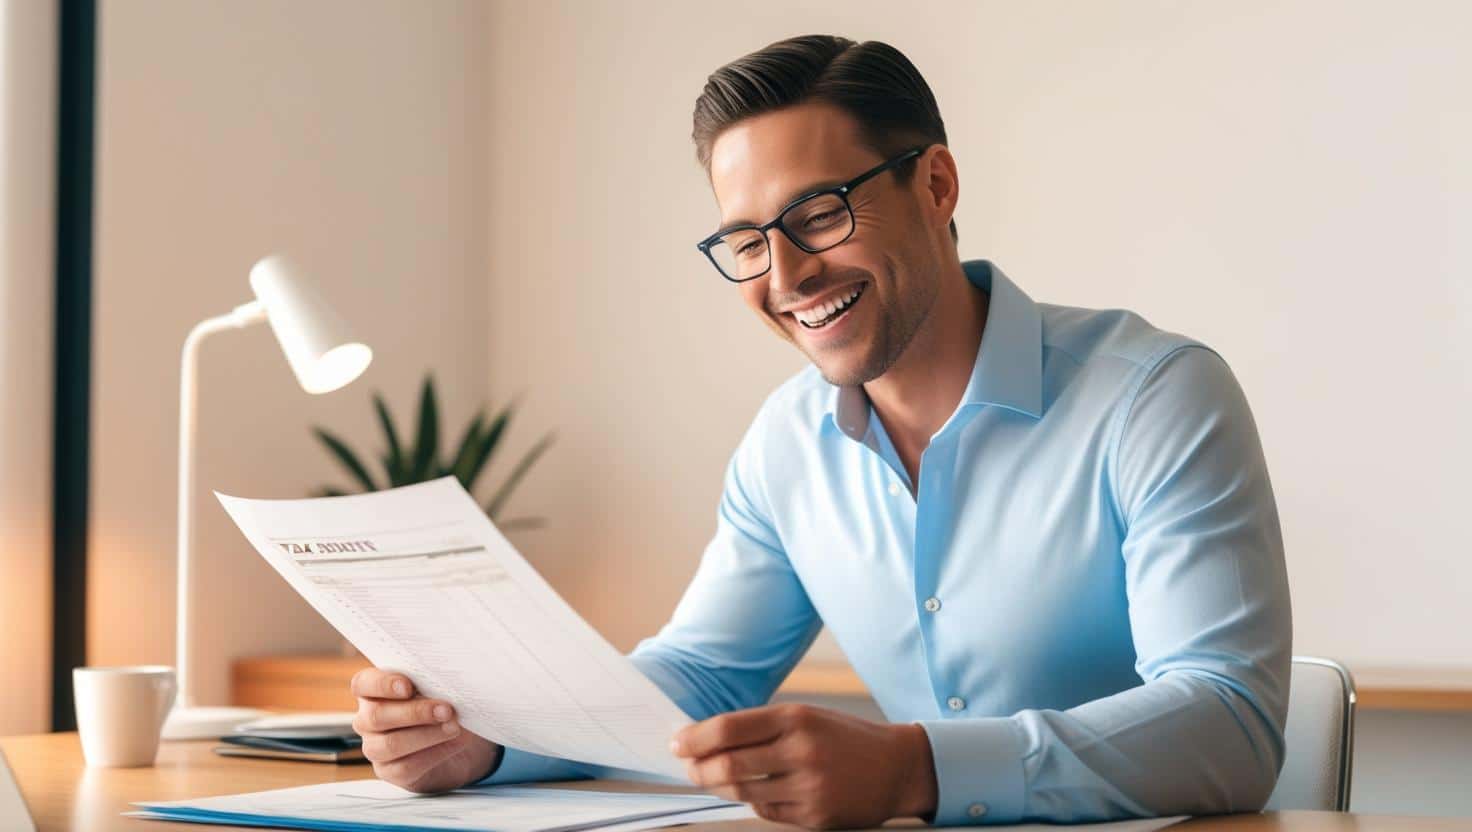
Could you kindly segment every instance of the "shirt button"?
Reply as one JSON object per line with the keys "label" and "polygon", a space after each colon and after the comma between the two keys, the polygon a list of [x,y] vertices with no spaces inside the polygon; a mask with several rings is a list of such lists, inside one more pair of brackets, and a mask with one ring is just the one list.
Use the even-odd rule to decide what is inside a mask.
{"label": "shirt button", "polygon": [[898,497],[901,492],[901,486],[897,483],[891,482],[888,488],[889,495],[893,497]]}
{"label": "shirt button", "polygon": [[966,703],[963,698],[956,696],[952,696],[946,702],[951,711],[961,711],[966,707]]}
{"label": "shirt button", "polygon": [[925,610],[932,613],[937,612],[941,607],[941,603],[936,597],[930,597],[925,600],[923,604]]}
{"label": "shirt button", "polygon": [[987,811],[987,806],[983,803],[971,803],[967,809],[967,814],[973,818],[978,818],[984,816]]}

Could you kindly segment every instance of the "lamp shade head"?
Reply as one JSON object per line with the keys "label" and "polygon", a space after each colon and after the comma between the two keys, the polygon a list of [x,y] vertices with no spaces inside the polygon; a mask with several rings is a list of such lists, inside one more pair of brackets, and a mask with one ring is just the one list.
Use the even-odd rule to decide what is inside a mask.
{"label": "lamp shade head", "polygon": [[259,260],[251,269],[249,279],[257,300],[263,305],[270,326],[302,388],[309,393],[317,394],[329,392],[350,383],[364,371],[372,360],[372,349],[351,336],[344,322],[323,300],[296,261],[281,255],[272,255]]}

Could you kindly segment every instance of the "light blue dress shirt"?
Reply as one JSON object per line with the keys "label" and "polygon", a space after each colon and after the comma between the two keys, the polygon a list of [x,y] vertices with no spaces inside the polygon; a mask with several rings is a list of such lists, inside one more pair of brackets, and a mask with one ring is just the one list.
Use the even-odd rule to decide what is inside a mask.
{"label": "light blue dress shirt", "polygon": [[[1134,816],[1257,810],[1269,796],[1281,765],[1291,650],[1290,605],[1278,518],[1258,435],[1247,403],[1226,362],[1199,342],[1154,328],[1134,313],[1037,304],[988,261],[965,262],[967,279],[991,296],[981,346],[960,404],[926,447],[913,484],[861,387],[836,388],[809,366],[766,400],[729,464],[714,537],[670,623],[631,654],[636,665],[694,719],[764,704],[825,624],[890,721],[920,723],[931,742],[938,785],[936,824],[1082,821]],[[604,775],[605,770],[510,750],[489,783]]]}

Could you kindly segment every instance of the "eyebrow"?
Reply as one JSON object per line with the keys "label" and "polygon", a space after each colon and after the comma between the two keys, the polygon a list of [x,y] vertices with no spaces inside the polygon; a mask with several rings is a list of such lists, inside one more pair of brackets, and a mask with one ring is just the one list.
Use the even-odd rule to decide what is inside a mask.
{"label": "eyebrow", "polygon": [[[790,206],[794,202],[811,194],[841,186],[846,180],[842,179],[822,180],[790,192],[781,203],[782,207],[778,213]],[[724,224],[714,232],[712,236],[721,235],[739,227],[759,225],[755,220],[738,219]]]}

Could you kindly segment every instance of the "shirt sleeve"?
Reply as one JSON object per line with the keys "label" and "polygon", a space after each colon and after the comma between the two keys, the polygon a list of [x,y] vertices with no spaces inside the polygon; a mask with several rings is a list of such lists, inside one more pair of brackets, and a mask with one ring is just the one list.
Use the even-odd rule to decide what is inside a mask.
{"label": "shirt sleeve", "polygon": [[[765,421],[760,413],[727,466],[714,536],[705,549],[697,572],[670,620],[658,634],[640,643],[629,657],[691,719],[700,720],[725,712],[764,704],[815,639],[822,624],[789,561],[772,523],[760,464]],[[482,783],[503,783],[597,777],[648,778],[631,772],[571,762],[508,748],[497,768]]]}
{"label": "shirt sleeve", "polygon": [[1111,469],[1117,520],[1125,531],[1121,551],[1140,686],[1065,710],[1025,710],[1008,717],[922,722],[931,742],[939,790],[936,823],[1080,822],[1139,816],[1257,811],[1268,800],[1281,766],[1291,658],[1291,612],[1279,521],[1260,442],[1245,398],[1225,362],[1209,349],[1194,344],[1174,348],[1147,372],[1123,411]]}

